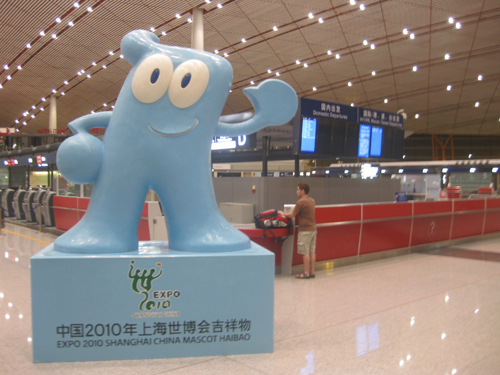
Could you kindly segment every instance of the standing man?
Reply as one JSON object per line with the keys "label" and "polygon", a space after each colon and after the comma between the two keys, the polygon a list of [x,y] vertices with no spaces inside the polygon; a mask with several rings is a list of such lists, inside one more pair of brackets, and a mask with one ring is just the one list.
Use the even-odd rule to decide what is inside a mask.
{"label": "standing man", "polygon": [[282,211],[278,211],[279,214],[288,218],[292,218],[298,215],[299,217],[299,225],[297,237],[297,250],[299,254],[303,255],[304,272],[301,274],[295,277],[299,279],[307,279],[315,277],[315,264],[316,254],[315,256],[316,239],[315,200],[307,195],[310,189],[308,184],[304,183],[300,183],[297,188],[296,193],[299,199],[291,213],[286,214]]}

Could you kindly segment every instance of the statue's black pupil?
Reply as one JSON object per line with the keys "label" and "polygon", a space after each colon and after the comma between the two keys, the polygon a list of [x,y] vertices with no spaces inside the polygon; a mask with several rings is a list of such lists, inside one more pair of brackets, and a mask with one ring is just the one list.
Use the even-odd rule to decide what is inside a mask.
{"label": "statue's black pupil", "polygon": [[156,83],[156,82],[158,79],[160,74],[160,70],[157,68],[152,72],[150,80],[152,84]]}
{"label": "statue's black pupil", "polygon": [[187,73],[183,78],[181,83],[181,87],[184,88],[190,83],[191,77],[191,73]]}

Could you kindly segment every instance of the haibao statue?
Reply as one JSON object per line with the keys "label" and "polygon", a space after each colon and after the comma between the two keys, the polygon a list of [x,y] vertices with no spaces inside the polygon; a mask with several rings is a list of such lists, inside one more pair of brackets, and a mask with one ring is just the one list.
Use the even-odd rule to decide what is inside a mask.
{"label": "haibao statue", "polygon": [[[244,92],[255,108],[255,116],[236,116],[230,120],[243,119],[238,123],[222,123],[219,119],[232,84],[232,67],[226,59],[203,51],[162,45],[154,34],[146,31],[132,31],[123,38],[121,46],[124,57],[133,66],[122,87],[113,111],[96,113],[78,118],[68,125],[75,135],[62,142],[57,154],[58,169],[66,179],[77,184],[93,184],[92,196],[86,214],[76,225],[55,241],[54,250],[73,253],[98,254],[132,251],[138,248],[137,230],[147,192],[152,188],[160,198],[167,224],[170,249],[200,252],[216,252],[240,250],[250,248],[250,239],[227,222],[218,209],[213,190],[210,159],[212,136],[234,136],[252,133],[266,126],[284,124],[294,116],[297,108],[296,92],[287,84],[278,80],[269,79],[254,87],[245,88]],[[102,141],[88,133],[89,128],[107,128]]]}

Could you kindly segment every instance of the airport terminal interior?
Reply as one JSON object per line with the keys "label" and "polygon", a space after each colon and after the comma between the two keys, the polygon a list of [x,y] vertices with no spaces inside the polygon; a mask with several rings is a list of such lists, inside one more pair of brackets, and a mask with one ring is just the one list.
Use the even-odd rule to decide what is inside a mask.
{"label": "airport terminal interior", "polygon": [[[7,0],[0,3],[0,207],[6,217],[0,231],[0,374],[251,374],[366,374],[495,375],[500,367],[500,199],[497,193],[500,180],[500,43],[500,2],[494,0],[80,0]],[[180,140],[198,125],[175,135],[139,128],[119,150],[122,157],[113,162],[117,170],[140,159],[144,165],[112,184],[112,191],[124,196],[142,172],[163,164],[175,178],[163,180],[176,190],[176,177],[195,182],[198,174],[206,173],[206,191],[195,183],[182,185],[177,194],[189,191],[212,194],[224,219],[275,255],[273,351],[267,353],[143,359],[35,362],[33,353],[32,258],[67,232],[88,212],[96,184],[70,181],[55,160],[60,146],[74,134],[67,124],[80,117],[109,118],[127,92],[126,81],[136,49],[121,43],[123,37],[134,30],[149,31],[144,40],[210,52],[212,61],[229,61],[234,74],[219,121],[226,126],[255,121],[261,108],[250,96],[270,78],[286,82],[297,94],[299,108],[291,120],[246,135],[214,136],[205,168],[183,163],[196,157],[197,147],[164,148],[171,161],[144,160],[149,155],[157,155],[143,134]],[[314,279],[296,279],[303,266],[293,231],[281,228],[272,233],[254,227],[254,215],[269,209],[292,209],[298,182],[308,182],[317,205],[317,266]],[[168,243],[169,207],[150,189],[138,222],[138,240]],[[177,100],[172,87],[140,100],[132,80],[130,98],[147,105],[161,98],[177,111],[194,106],[196,92]],[[264,102],[269,117],[295,107],[270,96]],[[109,144],[105,126],[85,129],[97,144]],[[177,77],[178,55],[173,78],[184,89],[199,78],[194,71]],[[147,78],[152,85],[165,79],[157,67]],[[49,276],[62,285],[68,282],[55,272]],[[58,307],[76,296],[59,295]],[[216,79],[211,75],[205,84],[210,90]],[[85,160],[77,168],[96,164]]]}

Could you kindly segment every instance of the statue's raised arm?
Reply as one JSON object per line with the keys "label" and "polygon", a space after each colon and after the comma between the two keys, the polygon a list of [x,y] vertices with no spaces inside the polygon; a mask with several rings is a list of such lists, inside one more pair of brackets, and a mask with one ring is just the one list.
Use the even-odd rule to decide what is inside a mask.
{"label": "statue's raised arm", "polygon": [[[223,120],[230,120],[226,122],[219,121],[215,135],[218,136],[234,136],[251,134],[267,126],[275,126],[284,124],[291,120],[296,112],[298,104],[297,96],[293,88],[285,82],[274,79],[269,79],[254,87],[248,87],[243,90],[244,94],[249,98],[255,110],[255,115],[251,117],[248,113],[225,116],[220,117]],[[242,122],[234,122],[240,120]]]}

